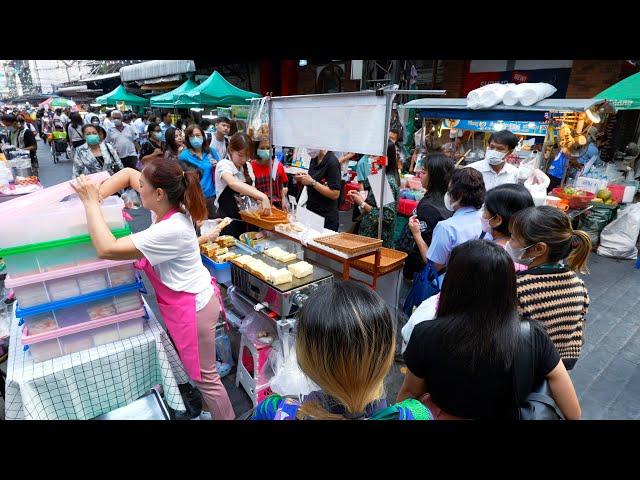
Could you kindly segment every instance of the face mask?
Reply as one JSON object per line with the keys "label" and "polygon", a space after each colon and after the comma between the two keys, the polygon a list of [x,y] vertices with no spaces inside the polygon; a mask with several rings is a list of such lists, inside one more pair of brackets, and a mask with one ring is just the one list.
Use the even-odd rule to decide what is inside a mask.
{"label": "face mask", "polygon": [[506,152],[500,152],[496,150],[492,149],[488,149],[485,154],[485,160],[491,165],[499,165],[503,163]]}
{"label": "face mask", "polygon": [[123,123],[122,120],[118,119],[115,119],[113,122],[116,127],[118,127],[122,126]]}
{"label": "face mask", "polygon": [[163,136],[162,132],[154,132],[153,134],[155,139],[158,141],[162,141],[163,140]]}
{"label": "face mask", "polygon": [[315,158],[319,155],[320,151],[320,150],[311,149],[307,149],[307,152],[311,158]]}
{"label": "face mask", "polygon": [[89,134],[85,136],[85,139],[88,145],[96,145],[100,142],[100,138],[98,134]]}
{"label": "face mask", "polygon": [[510,241],[505,244],[505,249],[515,263],[519,263],[527,266],[531,264],[536,258],[522,258],[527,249],[534,245],[534,244],[527,247],[514,249],[510,246]]}
{"label": "face mask", "polygon": [[196,148],[200,148],[203,144],[203,138],[199,137],[189,137],[190,142],[193,147]]}
{"label": "face mask", "polygon": [[481,217],[482,228],[483,232],[487,233],[491,233],[492,229],[490,225],[490,221],[498,215],[495,215],[489,219],[484,218],[484,216]]}
{"label": "face mask", "polygon": [[257,152],[257,157],[262,160],[268,160],[270,157],[270,150],[266,149],[258,149]]}
{"label": "face mask", "polygon": [[458,202],[456,201],[452,203],[450,194],[447,192],[444,197],[444,199],[445,207],[450,211],[455,211],[456,206]]}

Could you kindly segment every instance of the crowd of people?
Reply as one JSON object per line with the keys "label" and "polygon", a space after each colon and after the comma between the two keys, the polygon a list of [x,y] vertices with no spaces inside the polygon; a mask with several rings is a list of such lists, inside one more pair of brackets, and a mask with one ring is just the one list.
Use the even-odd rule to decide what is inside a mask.
{"label": "crowd of people", "polygon": [[[591,245],[588,234],[575,230],[566,214],[551,206],[535,207],[530,193],[520,184],[506,159],[516,146],[517,138],[508,130],[492,134],[483,160],[460,169],[454,162],[460,150],[459,136],[444,148],[431,150],[417,166],[401,153],[396,130],[391,131],[385,157],[307,149],[311,162],[307,173],[288,176],[280,162],[273,176],[270,168],[271,146],[265,139],[253,139],[243,132],[230,133],[232,123],[226,116],[198,123],[175,122],[168,112],[158,117],[114,110],[106,117],[92,107],[83,119],[77,112],[55,112],[63,123],[73,150],[74,185],[86,209],[92,240],[101,259],[140,259],[164,308],[160,311],[188,372],[202,394],[206,408],[218,419],[234,419],[233,409],[216,368],[213,333],[222,300],[199,259],[199,238],[193,222],[226,217],[238,220],[208,235],[207,239],[229,234],[237,237],[249,227],[240,221],[238,196],[248,197],[267,216],[274,206],[286,209],[291,192],[299,198],[306,187],[306,208],[324,218],[326,229],[340,230],[338,212],[349,162],[355,161],[359,189],[346,196],[354,205],[354,233],[377,238],[379,216],[383,222],[383,245],[408,252],[403,273],[408,285],[417,282],[418,274],[430,267],[437,273],[438,292],[421,302],[401,331],[403,358],[408,370],[395,402],[385,397],[384,380],[395,358],[397,327],[386,304],[376,293],[356,282],[336,282],[322,294],[311,296],[300,311],[297,324],[296,349],[300,369],[321,388],[302,401],[274,394],[255,408],[254,419],[491,419],[518,418],[518,398],[514,393],[515,363],[521,350],[530,347],[533,363],[531,391],[545,380],[558,407],[566,419],[580,419],[580,406],[568,373],[580,358],[589,294],[578,274],[585,271]],[[155,222],[146,230],[118,240],[112,236],[97,206],[101,198],[126,188],[138,190],[143,206],[155,212]],[[394,242],[401,169],[416,168],[426,192],[399,238]],[[27,148],[34,145],[44,121],[32,131],[23,119],[6,112],[1,119],[15,141]],[[368,176],[383,169],[395,201],[379,209]],[[83,176],[107,170],[112,177],[98,188]],[[523,342],[521,328],[530,324],[532,343]],[[187,332],[179,327],[188,318],[198,327]]]}

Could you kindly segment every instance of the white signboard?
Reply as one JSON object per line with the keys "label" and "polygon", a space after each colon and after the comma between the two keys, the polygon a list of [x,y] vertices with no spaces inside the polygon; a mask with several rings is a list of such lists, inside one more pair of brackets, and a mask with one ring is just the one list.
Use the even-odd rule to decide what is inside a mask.
{"label": "white signboard", "polygon": [[386,155],[385,132],[387,127],[385,123],[386,96],[375,96],[374,91],[366,93],[354,93],[283,97],[273,98],[271,108],[271,124],[274,145],[299,147],[344,152],[353,152],[372,155]]}
{"label": "white signboard", "polygon": [[[381,178],[384,174],[381,170],[377,173],[368,176],[368,180],[372,190],[378,208],[380,208],[381,192]],[[384,205],[387,205],[395,201],[393,194],[388,181],[385,174],[384,179]]]}

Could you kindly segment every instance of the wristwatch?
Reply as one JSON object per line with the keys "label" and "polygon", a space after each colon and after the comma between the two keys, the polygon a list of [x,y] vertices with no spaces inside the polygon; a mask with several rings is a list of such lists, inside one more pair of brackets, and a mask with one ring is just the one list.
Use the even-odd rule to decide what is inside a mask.
{"label": "wristwatch", "polygon": [[317,182],[315,179],[314,179],[312,183],[311,184],[312,187],[314,187]]}

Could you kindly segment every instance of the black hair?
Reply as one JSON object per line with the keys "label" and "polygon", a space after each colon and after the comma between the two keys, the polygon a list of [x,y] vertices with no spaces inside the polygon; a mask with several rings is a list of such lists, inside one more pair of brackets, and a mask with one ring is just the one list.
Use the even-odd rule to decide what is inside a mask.
{"label": "black hair", "polygon": [[489,144],[493,141],[498,144],[508,146],[509,150],[513,150],[517,146],[518,142],[518,138],[511,131],[507,130],[503,130],[496,132],[492,133],[489,139]]}
{"label": "black hair", "polygon": [[429,193],[437,193],[444,195],[447,191],[452,172],[454,171],[454,163],[452,159],[441,153],[437,152],[433,152],[428,154],[423,162],[423,170],[427,172],[429,177],[429,183],[427,189]]}
{"label": "black hair", "polygon": [[84,136],[88,128],[93,128],[97,131],[100,132],[97,130],[98,126],[94,126],[94,125],[90,123],[91,124],[84,124],[81,129],[82,135]]}
{"label": "black hair", "polygon": [[56,114],[59,115],[62,113],[62,108],[56,108],[55,111]]}
{"label": "black hair", "polygon": [[387,157],[387,165],[384,172],[388,175],[392,175],[394,178],[398,187],[400,186],[400,179],[398,169],[398,163],[397,152],[394,144],[390,140],[387,145],[386,155]]}
{"label": "black hair", "polygon": [[166,117],[167,116],[171,116],[171,113],[168,111],[166,111],[161,113],[160,118],[163,121]]}
{"label": "black hair", "polygon": [[204,130],[206,130],[210,127],[211,123],[208,119],[203,119],[197,124]]}
{"label": "black hair", "polygon": [[491,216],[499,215],[503,221],[494,229],[505,235],[510,235],[509,225],[511,217],[518,212],[526,208],[534,206],[533,198],[528,190],[522,184],[503,184],[494,188],[487,192],[485,202],[485,208]]}
{"label": "black hair", "polygon": [[515,268],[511,257],[500,245],[483,240],[472,240],[459,245],[452,250],[440,296],[436,325],[442,334],[444,350],[451,352],[456,360],[455,364],[467,365],[472,373],[483,360],[508,369],[512,362],[518,347],[519,323]]}
{"label": "black hair", "polygon": [[98,125],[93,127],[98,131],[98,133],[102,138],[103,140],[106,139],[107,133],[105,129],[102,126]]}
{"label": "black hair", "polygon": [[400,133],[399,129],[395,128],[391,128],[390,131],[390,133],[393,133],[397,135],[400,135]]}
{"label": "black hair", "polygon": [[165,142],[168,150],[177,155],[178,153],[178,146],[175,140],[176,132],[177,128],[171,127],[166,130],[165,137]]}
{"label": "black hair", "polygon": [[157,128],[160,127],[159,123],[154,122],[150,122],[147,127],[147,131],[149,135],[150,136],[153,131]]}
{"label": "black hair", "polygon": [[482,174],[478,170],[469,167],[465,167],[454,172],[451,177],[449,193],[452,201],[459,201],[461,207],[465,207],[469,206],[478,209],[484,204],[485,191],[485,187]]}
{"label": "black hair", "polygon": [[230,125],[231,125],[231,121],[228,117],[222,116],[215,118],[214,124],[216,125],[219,123],[226,123]]}
{"label": "black hair", "polygon": [[82,116],[77,112],[75,112],[70,115],[70,125],[71,125],[76,128],[82,125],[83,121]]}
{"label": "black hair", "polygon": [[7,123],[13,123],[17,121],[17,117],[15,115],[11,114],[3,114],[1,118],[2,122]]}

